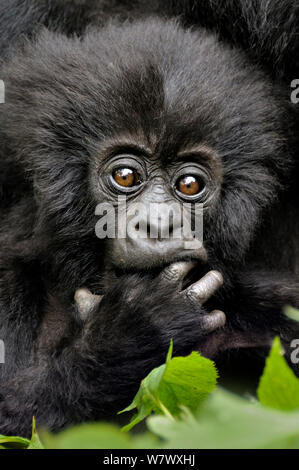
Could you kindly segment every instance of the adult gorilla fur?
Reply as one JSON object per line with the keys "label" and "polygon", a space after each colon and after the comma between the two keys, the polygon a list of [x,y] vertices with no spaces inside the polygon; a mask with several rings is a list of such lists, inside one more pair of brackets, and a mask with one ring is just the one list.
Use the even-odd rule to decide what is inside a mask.
{"label": "adult gorilla fur", "polygon": [[[110,416],[129,403],[145,375],[164,360],[171,337],[176,354],[187,354],[195,348],[217,360],[226,354],[226,349],[269,345],[274,335],[280,334],[287,352],[292,339],[298,337],[298,328],[283,315],[283,306],[289,304],[299,307],[298,264],[298,177],[296,128],[298,121],[296,106],[290,104],[288,82],[298,70],[298,46],[296,32],[299,16],[299,2],[226,1],[216,8],[214,2],[153,2],[149,8],[141,2],[112,2],[56,1],[30,2],[15,0],[8,3],[0,0],[1,77],[6,84],[6,102],[0,109],[1,170],[0,287],[0,337],[5,341],[6,361],[1,367],[0,433],[29,434],[33,414],[39,424],[55,430],[72,423]],[[146,265],[146,272],[122,274],[115,283],[103,269],[111,253],[94,234],[96,197],[90,185],[90,166],[105,140],[123,132],[133,133],[141,130],[145,138],[154,133],[159,142],[159,158],[173,153],[183,140],[195,139],[197,132],[216,149],[224,167],[220,201],[205,226],[205,243],[209,256],[206,270],[217,269],[223,273],[224,286],[209,302],[205,309],[199,306],[189,309],[174,289],[160,282],[160,277]],[[98,310],[84,322],[79,317],[73,299],[75,290],[83,285],[105,296]],[[199,318],[207,309],[221,308],[228,315],[225,327],[209,336],[204,335]],[[193,23],[219,31],[221,40],[212,32],[198,27],[188,31],[171,19],[148,18],[149,13],[170,17],[178,15],[184,25]],[[105,26],[109,18],[115,14],[119,20]],[[84,34],[90,24],[97,27]]]}

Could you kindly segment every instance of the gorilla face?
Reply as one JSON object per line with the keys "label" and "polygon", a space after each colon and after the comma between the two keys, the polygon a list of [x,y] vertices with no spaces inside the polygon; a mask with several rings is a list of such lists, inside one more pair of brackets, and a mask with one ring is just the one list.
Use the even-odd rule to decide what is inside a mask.
{"label": "gorilla face", "polygon": [[[175,23],[153,20],[120,27],[111,25],[99,32],[91,32],[81,40],[43,33],[34,45],[29,45],[5,67],[4,76],[7,87],[6,117],[3,126],[21,163],[31,176],[39,215],[38,232],[54,259],[62,260],[56,253],[63,251],[63,258],[68,260],[67,267],[57,260],[57,276],[69,286],[83,278],[90,279],[103,269],[103,264],[124,270],[152,269],[178,260],[193,259],[225,271],[228,261],[231,268],[244,260],[263,211],[272,203],[281,181],[289,170],[289,153],[286,142],[285,105],[277,99],[275,90],[263,75],[247,62],[242,53],[219,43],[216,37],[203,30],[192,32],[184,30]],[[194,204],[199,203],[203,205],[204,242],[202,248],[183,249],[184,237],[177,240],[159,235],[153,239],[147,236],[137,240],[126,234],[124,238],[101,241],[95,237],[95,206],[104,202],[116,206],[120,196],[126,199],[126,212],[136,201],[148,209],[151,204],[175,204],[181,209],[186,202],[194,223]],[[158,217],[159,227],[147,219],[138,221],[146,235],[167,225],[168,233],[174,230],[174,222]],[[69,278],[73,259],[78,280]]]}
{"label": "gorilla face", "polygon": [[[107,217],[108,225],[115,206],[117,210],[116,226],[112,238],[108,241],[112,264],[125,270],[140,269],[168,264],[174,261],[193,258],[206,262],[206,250],[192,238],[191,225],[195,225],[196,208],[198,207],[197,218],[201,216],[200,209],[205,203],[205,210],[213,210],[219,197],[222,172],[219,160],[212,150],[203,145],[187,148],[173,155],[167,163],[161,162],[157,143],[142,141],[133,135],[122,140],[121,136],[106,147],[105,155],[98,159],[92,171],[92,188],[99,201],[105,200],[105,205],[100,204],[99,209],[108,207],[107,200],[112,205]],[[106,222],[106,218],[97,224],[97,230]],[[122,205],[121,200],[127,201]],[[182,216],[185,209],[185,218]],[[121,228],[125,229],[122,235]],[[197,226],[201,223],[198,219]],[[103,237],[107,234],[104,230]],[[189,232],[187,220],[189,220]]]}

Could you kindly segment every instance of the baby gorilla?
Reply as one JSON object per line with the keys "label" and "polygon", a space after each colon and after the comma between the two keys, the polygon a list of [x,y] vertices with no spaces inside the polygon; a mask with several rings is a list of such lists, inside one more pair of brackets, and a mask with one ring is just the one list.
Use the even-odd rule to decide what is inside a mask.
{"label": "baby gorilla", "polygon": [[[289,188],[293,154],[291,109],[281,92],[238,51],[219,42],[216,36],[203,30],[193,32],[179,27],[175,22],[152,19],[122,26],[112,25],[78,39],[44,31],[38,39],[11,53],[0,74],[6,85],[6,103],[1,108],[1,183],[2,188],[0,242],[0,336],[5,342],[6,362],[1,368],[0,433],[29,434],[33,414],[38,424],[56,430],[68,424],[110,416],[130,402],[142,378],[154,367],[162,363],[172,338],[175,354],[187,354],[196,349],[215,359],[231,348],[268,346],[274,335],[280,334],[286,346],[295,333],[294,327],[283,315],[282,308],[287,303],[299,305],[290,231],[270,228],[287,225],[293,211]],[[116,208],[119,195],[126,199],[128,210],[132,202],[140,201],[147,207],[152,203],[188,202],[192,216],[195,202],[203,204],[204,225],[203,247],[185,251],[172,239],[99,239],[95,233],[97,205],[107,202]],[[279,240],[285,251],[277,250]]]}

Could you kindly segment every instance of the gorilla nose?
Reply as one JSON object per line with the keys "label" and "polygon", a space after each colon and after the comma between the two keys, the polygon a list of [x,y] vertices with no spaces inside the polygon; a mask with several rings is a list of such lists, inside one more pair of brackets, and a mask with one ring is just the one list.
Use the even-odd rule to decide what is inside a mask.
{"label": "gorilla nose", "polygon": [[176,204],[154,203],[138,208],[138,218],[134,212],[128,216],[127,227],[127,234],[129,239],[146,239],[158,241],[167,240],[173,238],[177,239],[182,237],[182,232],[186,233],[186,221],[182,212],[181,206]]}
{"label": "gorilla nose", "polygon": [[191,229],[191,225],[182,214],[181,208],[164,204],[158,204],[151,206],[142,206],[138,213],[138,217],[134,211],[131,216],[127,216],[127,224],[126,237],[122,239],[116,239],[114,247],[112,251],[114,258],[113,263],[122,268],[127,269],[145,269],[162,266],[179,260],[198,259],[205,262],[207,258],[206,252],[202,245],[201,241],[194,234]]}

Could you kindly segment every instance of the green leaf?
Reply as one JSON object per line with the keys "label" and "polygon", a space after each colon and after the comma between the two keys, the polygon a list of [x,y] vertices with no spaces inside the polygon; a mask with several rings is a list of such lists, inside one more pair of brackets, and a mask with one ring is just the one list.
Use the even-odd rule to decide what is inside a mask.
{"label": "green leaf", "polygon": [[295,321],[299,322],[299,311],[296,309],[292,307],[289,306],[284,309],[285,313],[288,317],[289,318]]}
{"label": "green leaf", "polygon": [[171,338],[170,345],[167,355],[166,360],[166,364],[167,364],[171,361],[173,352],[173,341]]}
{"label": "green leaf", "polygon": [[0,444],[3,448],[8,449],[27,449],[30,443],[28,439],[16,436],[8,436],[0,435]]}
{"label": "green leaf", "polygon": [[299,409],[299,380],[289,366],[283,356],[283,352],[279,338],[278,337],[274,339],[270,354],[266,361],[266,365],[258,387],[257,394],[260,402],[265,406],[285,411]]}
{"label": "green leaf", "polygon": [[42,439],[46,449],[116,449],[155,448],[157,444],[157,439],[148,433],[143,434],[134,438],[128,434],[123,433],[119,427],[115,425],[106,423],[90,423],[86,424],[78,425],[54,435],[46,432],[42,432]]}
{"label": "green leaf", "polygon": [[44,448],[39,438],[36,428],[35,418],[33,416],[32,429],[32,433],[31,440],[24,438],[16,436],[10,437],[12,436],[6,436],[0,435],[0,448],[9,449],[42,449]]}
{"label": "green leaf", "polygon": [[42,449],[44,448],[41,442],[38,434],[36,428],[36,424],[35,419],[33,416],[32,429],[32,434],[31,439],[28,446],[28,449]]}
{"label": "green leaf", "polygon": [[256,402],[251,402],[231,393],[218,388],[201,406],[195,417],[188,410],[184,408],[180,420],[172,420],[164,416],[153,416],[147,419],[147,426],[152,432],[164,440],[163,448],[186,449],[231,449],[288,448],[299,448],[299,412],[288,413],[267,408]]}
{"label": "green leaf", "polygon": [[166,363],[152,371],[142,382],[140,388],[133,401],[123,412],[137,408],[138,412],[133,417],[128,425],[123,428],[123,431],[127,431],[152,413],[163,414],[172,419],[180,414],[181,406],[186,406],[192,411],[196,411],[204,399],[212,392],[216,385],[218,375],[213,362],[201,356],[197,351],[186,357],[176,357],[171,359],[172,347],[172,342],[167,355]]}

